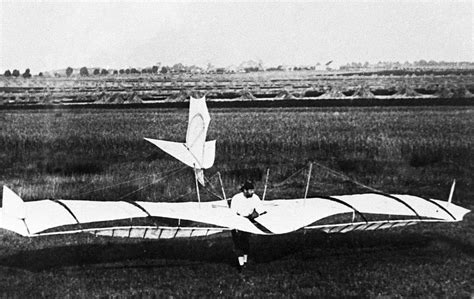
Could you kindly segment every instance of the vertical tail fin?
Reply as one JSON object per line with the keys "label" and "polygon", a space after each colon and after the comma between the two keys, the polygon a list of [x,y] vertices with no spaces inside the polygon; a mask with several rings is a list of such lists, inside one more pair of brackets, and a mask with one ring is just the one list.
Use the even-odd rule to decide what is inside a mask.
{"label": "vertical tail fin", "polygon": [[206,142],[206,136],[210,121],[210,116],[205,101],[205,97],[198,99],[191,97],[190,101],[189,118],[185,144],[181,143],[146,138],[144,139],[152,143],[167,153],[179,160],[185,164],[198,170],[199,178],[199,182],[204,186],[204,175],[202,170],[212,167],[215,159],[215,140]]}

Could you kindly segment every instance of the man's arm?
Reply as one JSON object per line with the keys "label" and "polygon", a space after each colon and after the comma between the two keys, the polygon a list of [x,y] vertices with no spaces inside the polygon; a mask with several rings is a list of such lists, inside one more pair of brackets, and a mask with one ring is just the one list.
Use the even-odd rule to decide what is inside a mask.
{"label": "man's arm", "polygon": [[251,220],[252,220],[262,215],[267,213],[264,209],[261,201],[258,195],[254,195],[253,200],[253,202],[254,208],[251,214],[246,217],[250,219]]}
{"label": "man's arm", "polygon": [[230,207],[232,211],[236,214],[240,216],[245,216],[247,215],[242,215],[243,203],[239,195],[240,194],[237,194],[233,196],[231,200],[231,204]]}
{"label": "man's arm", "polygon": [[266,213],[266,211],[263,206],[263,204],[258,195],[255,195],[256,198],[255,203],[255,211],[260,215],[262,215]]}

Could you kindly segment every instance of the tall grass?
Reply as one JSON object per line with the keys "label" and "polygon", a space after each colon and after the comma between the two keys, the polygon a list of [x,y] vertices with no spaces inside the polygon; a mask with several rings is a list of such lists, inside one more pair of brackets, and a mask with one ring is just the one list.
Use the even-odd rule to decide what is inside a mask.
{"label": "tall grass", "polygon": [[[270,167],[270,180],[268,198],[303,196],[307,164],[312,161],[331,167],[364,184],[389,192],[412,193],[439,198],[446,197],[451,180],[455,178],[459,181],[457,195],[462,202],[473,196],[472,188],[474,164],[473,145],[474,111],[463,107],[449,108],[443,107],[393,108],[344,108],[214,109],[210,111],[212,119],[207,140],[217,139],[216,165],[207,171],[209,192],[202,190],[204,201],[221,197],[216,171],[221,172],[228,195],[236,191],[239,183],[248,176],[257,181],[257,191],[262,193],[265,170]],[[187,110],[126,110],[86,109],[70,111],[2,111],[0,122],[0,181],[22,194],[25,199],[52,198],[86,198],[104,200],[128,199],[162,201],[195,200],[192,169],[180,170],[181,164],[142,139],[146,137],[177,141],[184,141],[187,124]],[[310,195],[321,194],[364,192],[357,185],[327,172],[324,168],[315,167],[311,179]],[[177,173],[162,180],[163,174],[177,168]]]}

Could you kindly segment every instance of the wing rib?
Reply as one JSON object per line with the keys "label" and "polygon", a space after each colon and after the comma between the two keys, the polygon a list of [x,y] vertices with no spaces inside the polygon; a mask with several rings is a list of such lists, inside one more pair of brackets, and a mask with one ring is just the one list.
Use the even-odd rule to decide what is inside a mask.
{"label": "wing rib", "polygon": [[445,212],[451,217],[452,217],[454,221],[457,221],[456,217],[453,216],[452,213],[449,212],[446,208],[434,201],[428,198],[427,198],[420,196],[416,196],[431,203],[437,206],[443,210]]}
{"label": "wing rib", "polygon": [[59,200],[56,200],[50,199],[51,201],[56,203],[60,205],[74,218],[77,223],[78,224],[80,225],[81,224],[75,215],[69,207],[64,203]]}
{"label": "wing rib", "polygon": [[390,194],[385,193],[381,192],[372,192],[375,194],[381,195],[395,200],[401,203],[410,209],[420,220],[422,219],[420,215],[418,214],[416,210],[404,201],[401,199],[397,197]]}
{"label": "wing rib", "polygon": [[350,208],[359,215],[360,215],[365,222],[368,223],[368,221],[363,214],[351,205],[348,203],[342,200],[329,196],[316,196],[316,197],[329,200],[332,201],[342,204]]}

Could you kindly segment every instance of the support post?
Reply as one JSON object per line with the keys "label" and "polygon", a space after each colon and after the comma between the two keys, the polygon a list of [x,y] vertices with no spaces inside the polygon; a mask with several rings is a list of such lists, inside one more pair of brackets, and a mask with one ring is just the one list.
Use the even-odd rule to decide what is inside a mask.
{"label": "support post", "polygon": [[229,202],[227,200],[225,192],[224,187],[221,176],[220,172],[217,172],[219,180],[221,186],[221,190],[223,195],[224,200],[226,200],[228,205],[229,205],[230,208],[230,206]]}
{"label": "support post", "polygon": [[449,205],[452,201],[452,199],[454,192],[455,188],[456,180],[453,180],[453,181],[450,192],[448,200],[448,207]]}
{"label": "support post", "polygon": [[308,175],[306,188],[304,198],[304,204],[305,204],[309,188],[310,181],[312,170],[312,163],[310,163],[310,165]]}
{"label": "support post", "polygon": [[266,178],[265,183],[264,190],[262,198],[262,201],[266,200],[265,199],[267,188],[268,181],[269,175],[269,168],[267,168]]}
{"label": "support post", "polygon": [[194,166],[195,182],[197,195],[199,204],[199,209],[200,207],[200,198],[199,185],[197,177],[197,174],[196,169],[194,164]]}

